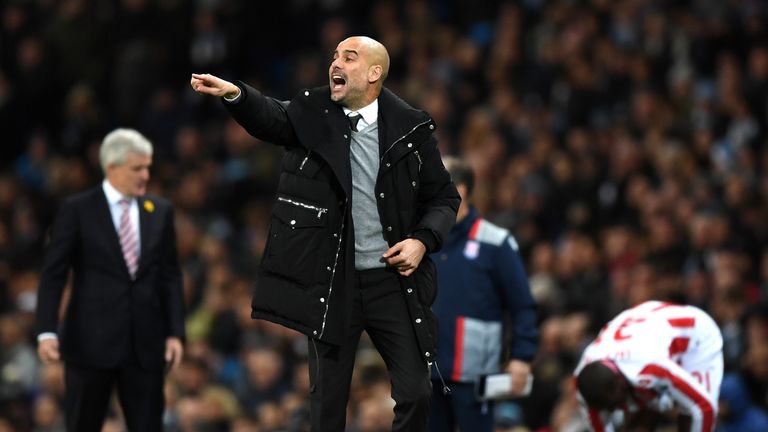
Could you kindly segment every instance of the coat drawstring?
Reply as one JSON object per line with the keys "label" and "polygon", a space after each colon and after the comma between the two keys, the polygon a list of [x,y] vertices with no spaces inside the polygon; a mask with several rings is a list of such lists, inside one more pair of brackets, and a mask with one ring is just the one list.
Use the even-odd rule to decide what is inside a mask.
{"label": "coat drawstring", "polygon": [[442,386],[442,391],[445,396],[450,395],[452,392],[448,386],[446,384],[440,371],[436,360],[431,363],[435,365],[435,368],[437,373],[443,387]]}

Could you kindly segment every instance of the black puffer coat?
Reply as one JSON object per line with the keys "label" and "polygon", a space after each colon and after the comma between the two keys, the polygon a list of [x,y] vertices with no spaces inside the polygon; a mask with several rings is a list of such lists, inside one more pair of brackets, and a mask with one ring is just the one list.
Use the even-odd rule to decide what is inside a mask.
{"label": "black puffer coat", "polygon": [[[242,96],[234,103],[224,103],[233,116],[252,136],[286,147],[286,152],[273,209],[269,235],[253,297],[252,316],[281,324],[328,343],[337,344],[344,340],[351,313],[351,289],[354,273],[354,232],[351,217],[350,127],[341,107],[331,101],[329,87],[303,90],[289,103],[267,97],[241,82]],[[431,253],[439,249],[453,224],[460,199],[456,189],[443,165],[433,133],[435,124],[425,112],[412,108],[385,88],[379,97],[379,117],[380,167],[375,191],[384,235],[390,246],[408,237],[420,239]],[[429,362],[434,358],[434,318],[429,307],[436,294],[435,268],[427,253],[418,269],[409,277],[400,277],[403,291],[424,358]]]}

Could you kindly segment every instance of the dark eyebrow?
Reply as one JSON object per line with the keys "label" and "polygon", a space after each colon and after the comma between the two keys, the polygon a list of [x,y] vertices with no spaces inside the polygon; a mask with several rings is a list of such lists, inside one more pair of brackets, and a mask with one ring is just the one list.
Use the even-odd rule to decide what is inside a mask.
{"label": "dark eyebrow", "polygon": [[343,50],[340,54],[339,50],[335,50],[333,53],[333,56],[340,55],[346,55],[353,54],[358,57],[359,57],[359,54],[357,50],[353,50],[347,49],[348,50]]}

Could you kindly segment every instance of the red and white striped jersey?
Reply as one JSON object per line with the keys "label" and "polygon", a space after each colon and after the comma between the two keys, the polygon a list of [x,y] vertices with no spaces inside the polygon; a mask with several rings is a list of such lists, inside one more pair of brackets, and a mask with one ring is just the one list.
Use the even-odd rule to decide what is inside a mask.
{"label": "red and white striped jersey", "polygon": [[601,413],[588,410],[589,421],[595,431],[612,431],[616,419],[626,418],[628,413],[646,408],[664,412],[675,406],[692,417],[691,432],[711,432],[714,428],[718,405],[719,391],[723,373],[722,338],[719,328],[709,315],[694,306],[648,301],[621,313],[608,323],[600,332],[598,336],[585,350],[575,371],[576,375],[585,365],[598,360],[611,359],[627,379],[633,388],[633,397],[627,401],[622,413]]}

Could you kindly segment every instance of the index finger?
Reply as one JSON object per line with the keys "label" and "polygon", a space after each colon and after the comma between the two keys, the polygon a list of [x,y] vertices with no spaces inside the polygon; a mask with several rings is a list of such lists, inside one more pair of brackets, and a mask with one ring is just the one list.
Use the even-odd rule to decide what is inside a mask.
{"label": "index finger", "polygon": [[387,250],[383,255],[384,258],[389,258],[393,255],[395,255],[398,253],[402,250],[402,244],[401,242],[394,245]]}

